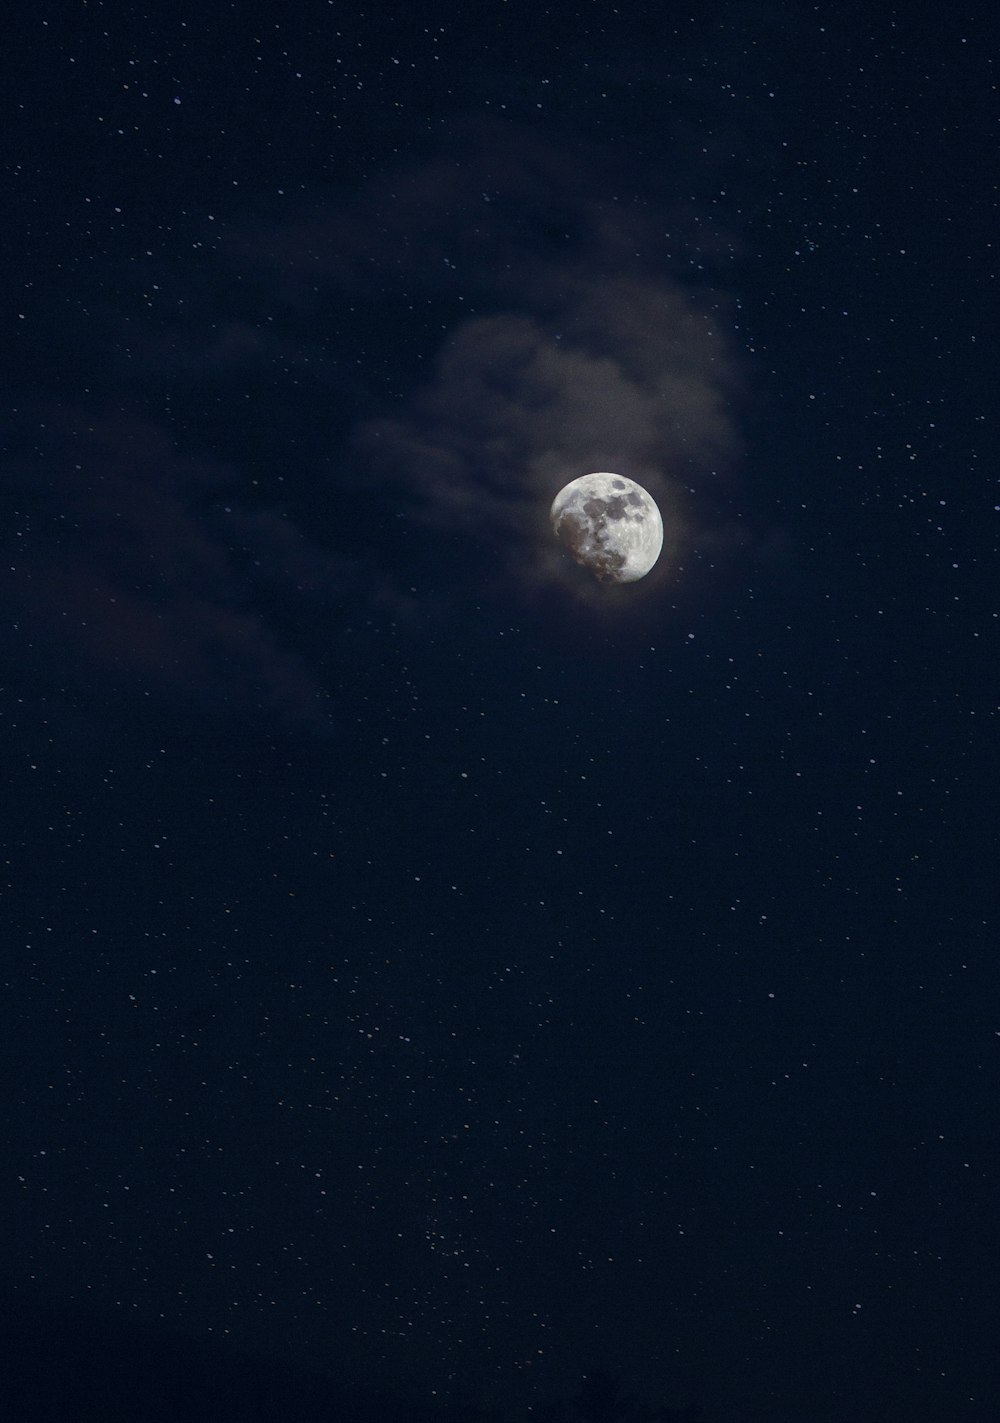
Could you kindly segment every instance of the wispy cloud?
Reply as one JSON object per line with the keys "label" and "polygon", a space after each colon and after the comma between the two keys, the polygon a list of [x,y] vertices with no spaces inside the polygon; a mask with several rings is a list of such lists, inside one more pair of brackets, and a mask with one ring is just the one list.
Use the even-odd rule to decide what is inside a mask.
{"label": "wispy cloud", "polygon": [[561,485],[583,473],[605,469],[624,472],[650,489],[665,515],[665,568],[671,568],[708,514],[694,491],[731,464],[739,446],[735,415],[739,378],[726,327],[726,306],[719,294],[694,293],[658,266],[656,243],[648,224],[628,221],[629,251],[606,208],[580,194],[574,222],[579,240],[562,263],[543,247],[515,252],[518,280],[492,284],[488,312],[457,321],[443,343],[431,373],[397,413],[364,422],[354,436],[364,469],[391,484],[412,516],[429,525],[455,529],[490,546],[495,564],[530,584],[554,580],[579,586],[579,574],[553,549],[546,518],[549,504]]}
{"label": "wispy cloud", "polygon": [[[177,701],[319,726],[326,718],[325,672],[308,629],[321,619],[334,628],[380,608],[394,615],[462,605],[470,578],[529,601],[546,585],[570,585],[578,573],[549,537],[547,507],[563,482],[594,469],[620,470],[649,487],[665,515],[664,577],[676,567],[690,539],[719,537],[712,512],[697,493],[734,459],[738,384],[725,296],[689,273],[697,242],[685,216],[633,200],[610,156],[540,141],[529,129],[475,121],[454,127],[438,153],[408,160],[295,216],[208,223],[205,257],[142,273],[134,289],[101,282],[99,327],[80,325],[73,359],[89,373],[66,404],[59,370],[28,385],[4,472],[29,517],[12,588],[23,621],[85,679],[133,679]],[[451,537],[473,556],[433,555],[433,588],[416,586],[421,544]]]}
{"label": "wispy cloud", "polygon": [[184,707],[244,718],[247,702],[260,714],[315,727],[324,724],[322,698],[310,671],[270,628],[267,617],[254,602],[253,580],[241,574],[217,493],[234,475],[204,455],[181,456],[163,429],[134,415],[83,410],[40,410],[30,458],[23,452],[6,466],[16,541],[7,579],[24,663],[48,664],[52,680],[74,683],[103,705],[112,705],[120,692],[168,698],[169,715]]}
{"label": "wispy cloud", "polygon": [[530,130],[475,120],[456,130],[447,153],[379,175],[344,203],[290,225],[268,243],[256,234],[253,254],[291,302],[339,297],[370,304],[403,333],[427,301],[450,316],[429,368],[400,398],[356,422],[344,482],[366,497],[384,499],[421,527],[456,531],[491,548],[488,562],[499,578],[516,570],[519,585],[576,575],[552,549],[545,515],[560,484],[592,469],[619,469],[647,485],[663,508],[667,530],[664,565],[668,567],[710,513],[690,492],[730,465],[738,447],[736,408],[740,381],[729,333],[730,308],[724,293],[680,274],[697,249],[688,215],[629,200],[607,155],[542,142]]}
{"label": "wispy cloud", "polygon": [[368,466],[401,486],[418,518],[495,543],[507,564],[554,570],[550,538],[542,517],[561,485],[583,473],[604,468],[624,472],[650,489],[666,514],[668,558],[677,554],[690,516],[686,491],[701,472],[730,462],[736,443],[730,400],[734,379],[720,327],[671,283],[637,275],[591,280],[581,271],[543,316],[516,311],[468,319],[453,331],[438,358],[431,379],[413,395],[399,416],[364,423],[356,438]]}

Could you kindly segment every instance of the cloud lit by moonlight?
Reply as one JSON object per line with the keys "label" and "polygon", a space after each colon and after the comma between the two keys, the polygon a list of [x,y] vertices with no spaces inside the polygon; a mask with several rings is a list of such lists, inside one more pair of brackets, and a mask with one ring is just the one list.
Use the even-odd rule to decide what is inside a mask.
{"label": "cloud lit by moonlight", "polygon": [[572,480],[593,470],[622,470],[649,491],[663,513],[666,562],[675,563],[696,518],[688,493],[709,473],[730,463],[736,443],[732,412],[736,372],[719,316],[669,278],[635,270],[609,275],[598,238],[592,255],[561,271],[526,259],[528,274],[520,293],[504,292],[509,308],[461,320],[445,338],[429,379],[413,393],[399,413],[361,426],[355,445],[366,465],[399,489],[409,517],[433,527],[457,530],[497,551],[493,561],[532,585],[565,579],[565,561],[553,557],[547,513],[554,494]]}

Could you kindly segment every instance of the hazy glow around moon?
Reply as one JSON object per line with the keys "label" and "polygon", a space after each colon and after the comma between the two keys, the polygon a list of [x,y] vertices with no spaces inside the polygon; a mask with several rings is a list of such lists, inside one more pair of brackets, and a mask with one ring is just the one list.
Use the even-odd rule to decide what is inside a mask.
{"label": "hazy glow around moon", "polygon": [[662,548],[663,528],[658,507],[646,489],[624,476],[607,471],[580,476],[560,490],[551,505],[550,518],[556,536],[574,559],[602,582],[624,583],[637,581],[646,575],[656,562]]}

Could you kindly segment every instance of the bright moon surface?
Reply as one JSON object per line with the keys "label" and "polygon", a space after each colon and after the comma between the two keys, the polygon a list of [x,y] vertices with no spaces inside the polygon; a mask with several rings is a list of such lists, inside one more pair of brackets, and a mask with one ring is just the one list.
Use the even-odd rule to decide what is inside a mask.
{"label": "bright moon surface", "polygon": [[556,536],[573,558],[602,582],[621,583],[637,581],[646,575],[655,564],[662,548],[663,532],[662,520],[656,503],[644,488],[625,476],[608,472],[598,472],[578,477],[560,490],[551,505],[550,518]]}

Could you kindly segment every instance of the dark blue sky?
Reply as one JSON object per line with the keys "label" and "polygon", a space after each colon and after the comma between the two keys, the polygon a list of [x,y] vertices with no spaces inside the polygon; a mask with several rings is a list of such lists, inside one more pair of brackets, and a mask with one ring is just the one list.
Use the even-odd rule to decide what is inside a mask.
{"label": "dark blue sky", "polygon": [[[25,15],[12,35],[3,137],[5,369],[2,476],[3,847],[4,1327],[23,1361],[8,1379],[22,1417],[368,1417],[431,1418],[470,1401],[533,1417],[598,1365],[656,1404],[700,1404],[704,1423],[895,1423],[994,1416],[1000,1012],[996,958],[996,39],[978,7],[712,5],[697,8],[487,5],[462,13],[324,6],[128,10],[68,3]],[[665,515],[665,555],[642,584],[598,588],[553,545],[546,510],[563,482],[613,468],[648,485]]]}

